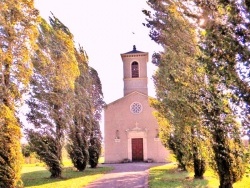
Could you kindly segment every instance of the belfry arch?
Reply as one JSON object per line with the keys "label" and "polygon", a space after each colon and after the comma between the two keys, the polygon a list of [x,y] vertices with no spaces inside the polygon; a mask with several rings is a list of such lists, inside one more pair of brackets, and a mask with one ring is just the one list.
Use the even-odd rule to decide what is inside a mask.
{"label": "belfry arch", "polygon": [[131,68],[131,72],[132,78],[138,78],[139,76],[139,66],[138,62],[134,61],[133,63],[132,61]]}

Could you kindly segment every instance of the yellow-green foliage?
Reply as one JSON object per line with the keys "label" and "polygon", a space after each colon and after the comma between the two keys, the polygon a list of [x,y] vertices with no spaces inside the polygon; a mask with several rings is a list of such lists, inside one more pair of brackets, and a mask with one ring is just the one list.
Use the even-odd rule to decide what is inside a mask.
{"label": "yellow-green foliage", "polygon": [[20,140],[21,138],[20,126],[14,114],[14,112],[4,105],[0,105],[0,121],[1,125],[0,130],[0,180],[0,187],[5,187],[6,185],[10,185],[14,187],[18,184],[21,184],[20,177],[21,166],[23,159],[22,160]]}
{"label": "yellow-green foliage", "polygon": [[63,52],[62,56],[59,57],[61,58],[54,60],[59,62],[58,63],[59,66],[56,67],[57,71],[56,72],[55,82],[60,86],[60,89],[65,89],[69,87],[72,89],[74,88],[75,81],[76,77],[78,77],[80,73],[79,74],[78,64],[76,60],[74,52],[75,50],[73,40],[65,33],[59,30],[58,32],[58,29],[55,33],[56,36],[58,40],[65,49]]}
{"label": "yellow-green foliage", "polygon": [[[40,65],[40,61],[34,63],[37,63],[36,68],[37,69],[42,66],[40,71],[43,71],[42,74],[48,74],[48,67],[50,72],[54,72],[48,77],[53,84],[54,82],[54,87],[60,90],[74,89],[75,79],[79,76],[80,72],[79,73],[78,63],[75,56],[75,51],[74,42],[71,36],[59,29],[55,29],[44,20],[42,18],[40,26],[42,31],[40,34],[39,39],[41,51],[36,51],[39,56],[39,60],[42,60],[42,65]],[[58,18],[53,18],[56,20]]]}
{"label": "yellow-green foliage", "polygon": [[0,188],[12,188],[21,185],[20,176],[20,171],[22,160],[20,142],[21,135],[19,123],[15,114],[17,106],[21,100],[22,94],[25,90],[32,73],[31,53],[35,47],[35,42],[37,34],[36,24],[36,20],[38,12],[34,8],[34,0],[0,0],[0,18],[1,28],[0,33],[1,39],[0,58],[1,56],[0,65],[0,140]]}
{"label": "yellow-green foliage", "polygon": [[24,0],[19,1],[11,0],[4,0],[0,2],[1,11],[0,18],[1,25],[3,28],[3,33],[9,33],[6,35],[2,35],[1,41],[5,43],[8,47],[4,51],[1,61],[2,61],[3,65],[9,64],[13,68],[10,73],[14,76],[17,81],[25,85],[29,84],[29,79],[32,73],[32,65],[30,59],[30,53],[35,47],[35,42],[37,35],[36,15],[39,13],[34,9],[33,0],[28,0],[30,1]]}

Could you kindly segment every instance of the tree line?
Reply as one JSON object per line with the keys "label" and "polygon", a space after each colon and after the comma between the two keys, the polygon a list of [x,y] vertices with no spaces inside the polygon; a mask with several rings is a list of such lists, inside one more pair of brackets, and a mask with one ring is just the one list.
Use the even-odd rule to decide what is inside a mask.
{"label": "tree line", "polygon": [[[153,78],[156,89],[156,99],[151,101],[151,105],[157,110],[156,114],[160,127],[160,137],[165,146],[172,150],[181,168],[185,170],[193,170],[196,178],[202,178],[207,168],[212,168],[218,175],[220,182],[220,188],[228,188],[233,187],[233,183],[241,179],[246,171],[249,153],[243,145],[241,139],[242,133],[250,137],[249,124],[250,101],[249,88],[249,61],[250,57],[249,48],[249,18],[250,2],[246,0],[239,1],[217,0],[210,1],[202,0],[147,0],[148,4],[152,10],[143,10],[147,21],[143,24],[150,29],[150,38],[162,46],[164,50],[153,54],[153,62],[158,68]],[[0,186],[5,188],[22,186],[20,175],[22,160],[20,141],[21,137],[21,124],[17,111],[22,104],[23,96],[27,96],[26,102],[30,110],[27,115],[27,119],[33,127],[25,129],[25,134],[31,147],[48,167],[52,178],[60,177],[62,172],[62,148],[65,142],[67,150],[74,166],[80,171],[84,170],[88,163],[95,168],[100,153],[101,135],[99,124],[101,110],[104,104],[101,83],[96,70],[89,66],[87,54],[81,46],[75,47],[73,36],[69,29],[52,14],[48,23],[39,16],[39,12],[35,9],[33,0],[0,0],[0,83]],[[241,122],[237,121],[238,116]]]}
{"label": "tree line", "polygon": [[[34,8],[34,0],[28,0],[14,1],[10,0],[0,0],[0,44],[1,48],[0,53],[0,105],[0,187],[5,188],[22,187],[21,174],[22,157],[20,140],[22,136],[21,129],[23,129],[30,147],[47,166],[51,174],[51,178],[57,178],[62,176],[62,150],[65,144],[68,153],[74,166],[80,171],[84,170],[88,163],[94,169],[97,165],[101,150],[102,134],[101,136],[99,121],[101,117],[101,112],[104,105],[102,87],[97,71],[88,65],[88,57],[82,46],[75,47],[74,39],[73,35],[67,27],[56,17],[52,14],[49,19],[49,23],[39,15],[39,11]],[[23,126],[19,118],[18,109],[23,103],[24,98],[29,110],[26,115],[28,121],[31,126],[27,127]]]}
{"label": "tree line", "polygon": [[146,17],[144,25],[150,29],[150,38],[163,47],[163,51],[153,53],[152,61],[158,68],[153,78],[156,89],[156,99],[151,101],[151,105],[157,110],[156,114],[160,127],[160,137],[165,146],[171,149],[176,158],[181,169],[194,171],[195,178],[202,178],[207,168],[212,168],[218,175],[220,182],[220,188],[231,188],[235,182],[243,177],[249,163],[249,153],[243,145],[241,137],[245,135],[250,136],[249,126],[250,96],[250,63],[250,52],[249,48],[250,26],[249,21],[250,1],[246,0],[238,1],[216,0],[212,1],[200,0],[148,0],[147,2],[151,10],[142,10]]}

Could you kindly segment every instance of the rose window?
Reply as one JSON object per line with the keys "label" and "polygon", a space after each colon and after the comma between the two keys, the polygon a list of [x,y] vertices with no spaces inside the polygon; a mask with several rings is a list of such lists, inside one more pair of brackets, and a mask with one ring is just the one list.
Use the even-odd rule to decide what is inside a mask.
{"label": "rose window", "polygon": [[130,111],[135,114],[139,114],[142,110],[142,105],[141,104],[137,102],[133,102],[130,106]]}

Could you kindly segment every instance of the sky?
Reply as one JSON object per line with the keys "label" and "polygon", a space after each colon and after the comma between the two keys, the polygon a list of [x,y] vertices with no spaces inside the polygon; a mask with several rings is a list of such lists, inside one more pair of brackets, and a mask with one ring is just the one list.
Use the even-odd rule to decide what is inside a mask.
{"label": "sky", "polygon": [[156,96],[152,79],[152,75],[156,68],[151,62],[152,53],[161,49],[155,42],[150,39],[149,34],[149,29],[145,27],[142,23],[146,23],[145,16],[142,12],[143,9],[149,9],[146,0],[35,0],[35,7],[40,11],[40,15],[47,20],[51,16],[51,12],[65,25],[66,25],[74,36],[76,46],[81,45],[87,53],[89,58],[89,65],[97,70],[102,84],[102,88],[104,96],[104,101],[108,104],[122,97],[123,97],[123,67],[120,55],[121,54],[132,50],[135,44],[138,51],[149,52],[148,73],[148,80],[149,96]]}

